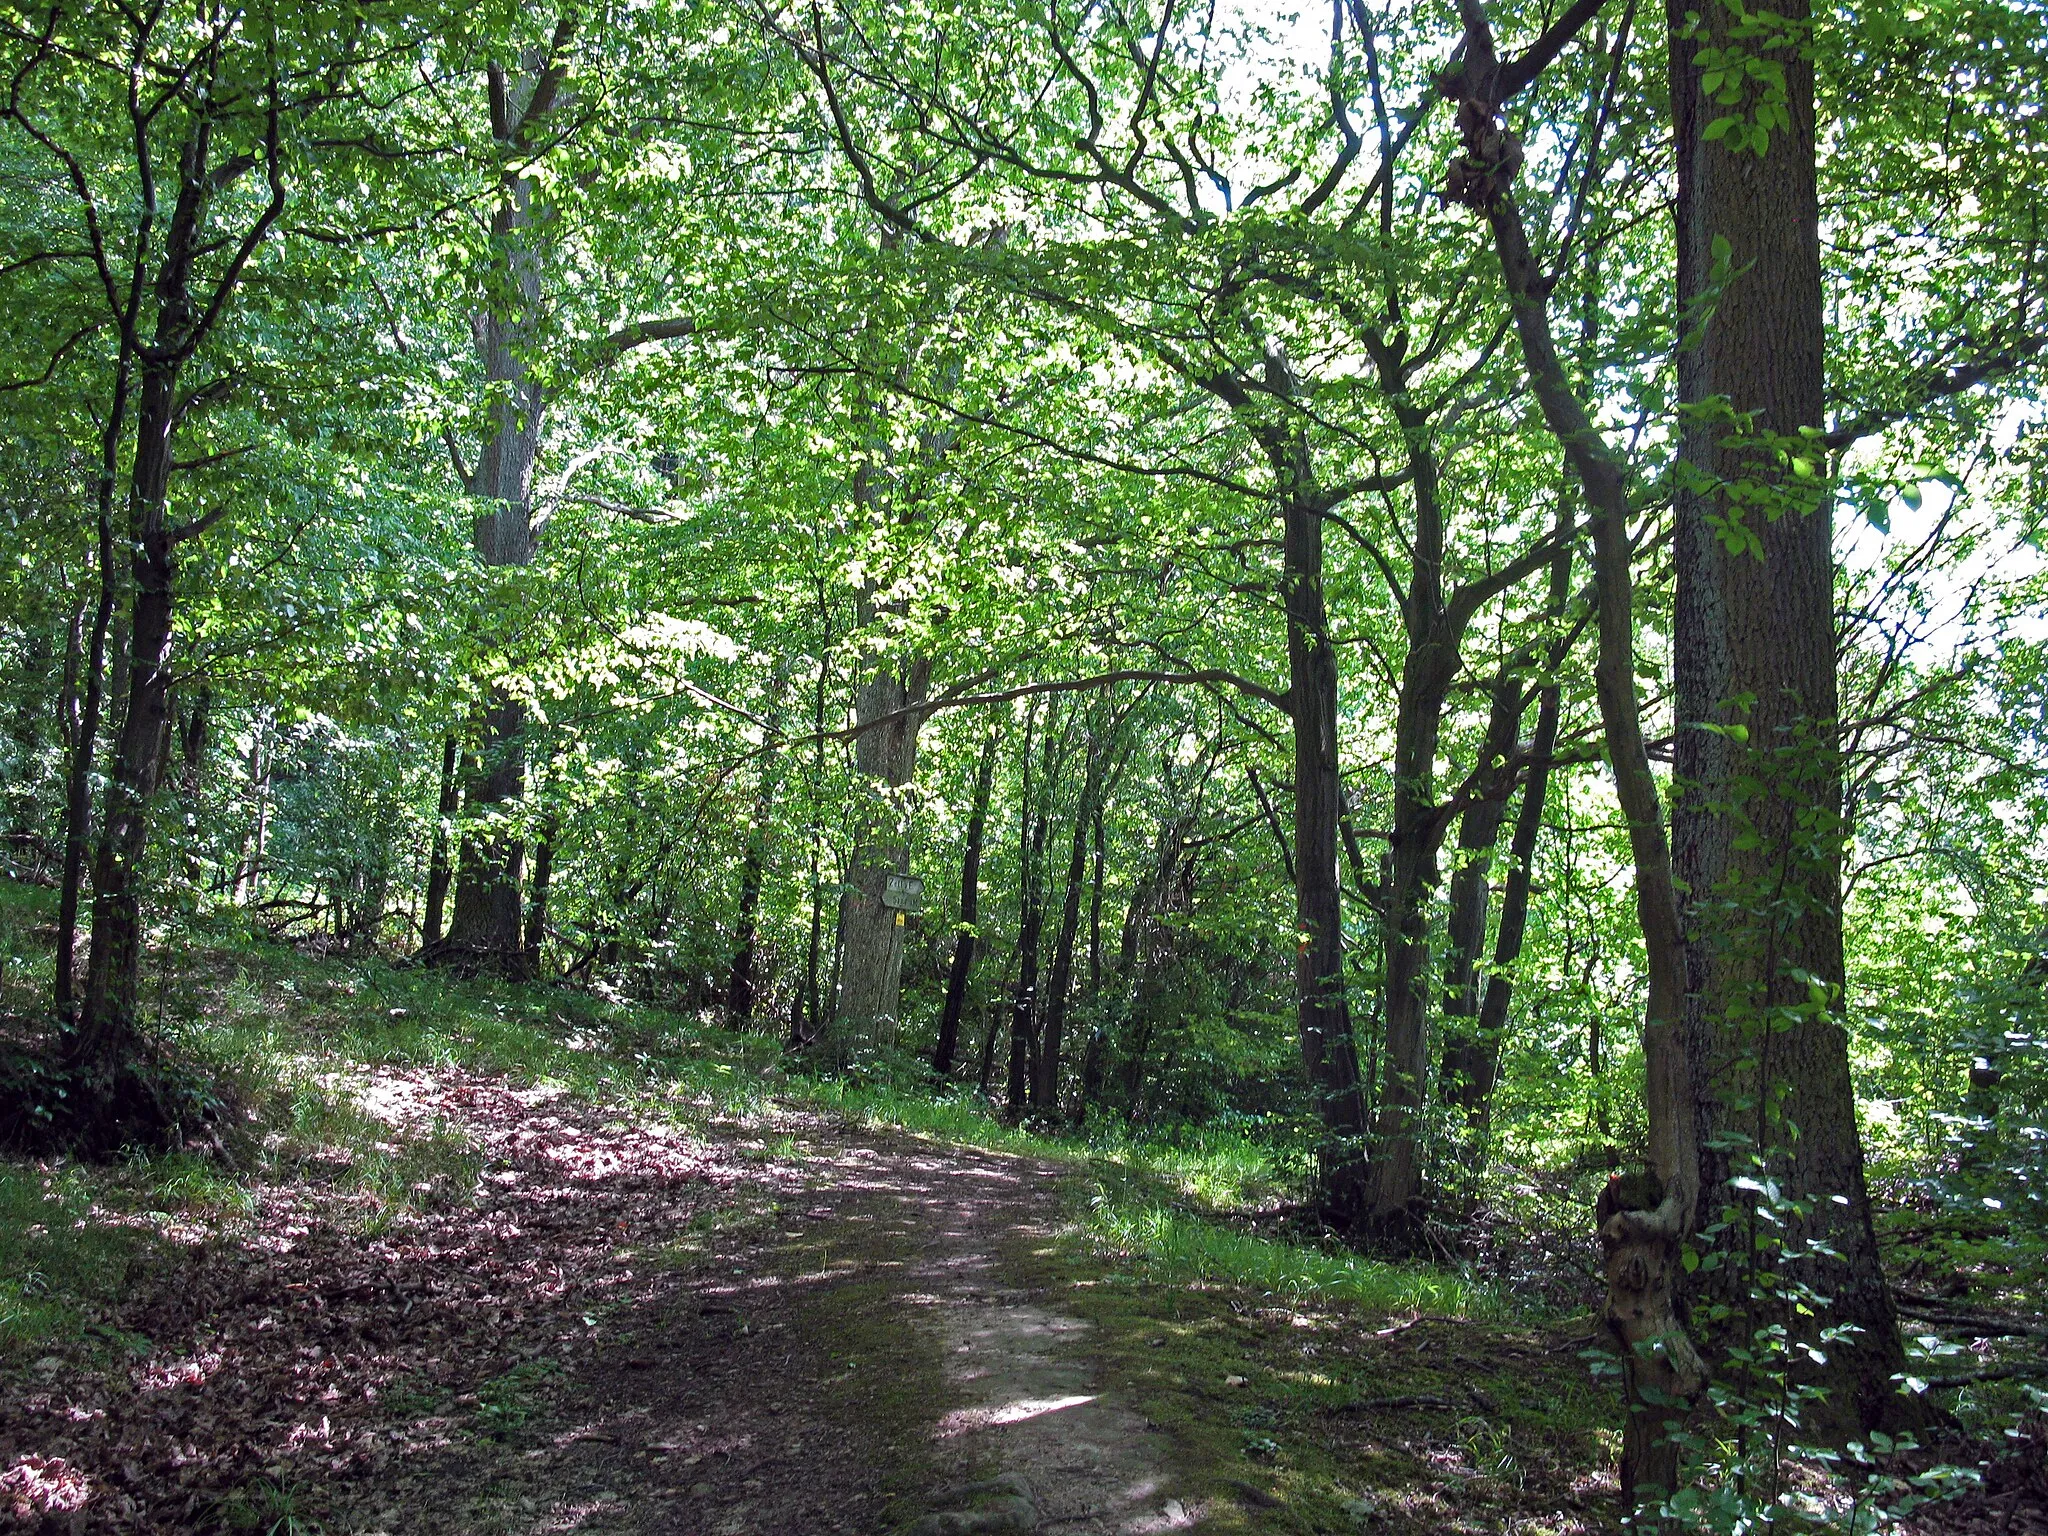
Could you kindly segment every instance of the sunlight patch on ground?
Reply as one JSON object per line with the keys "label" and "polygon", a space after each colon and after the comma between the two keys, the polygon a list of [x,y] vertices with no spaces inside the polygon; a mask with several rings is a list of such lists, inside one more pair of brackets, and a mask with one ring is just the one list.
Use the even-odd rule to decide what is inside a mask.
{"label": "sunlight patch on ground", "polygon": [[1081,1406],[1096,1401],[1098,1394],[1076,1394],[1054,1397],[1020,1399],[995,1407],[980,1407],[955,1410],[940,1419],[938,1431],[939,1438],[947,1438],[973,1430],[1017,1423]]}

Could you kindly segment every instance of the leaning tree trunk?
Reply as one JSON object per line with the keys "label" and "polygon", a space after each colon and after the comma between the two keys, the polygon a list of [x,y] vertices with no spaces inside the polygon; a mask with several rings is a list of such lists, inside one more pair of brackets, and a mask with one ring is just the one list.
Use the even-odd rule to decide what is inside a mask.
{"label": "leaning tree trunk", "polygon": [[948,975],[947,990],[931,1067],[939,1078],[949,1077],[958,1045],[959,1031],[978,941],[979,875],[1000,732],[992,725],[985,740],[978,767],[964,851],[955,949]]}
{"label": "leaning tree trunk", "polygon": [[1609,1180],[1595,1208],[1607,1284],[1604,1322],[1623,1354],[1626,1409],[1620,1475],[1624,1500],[1645,1514],[1677,1486],[1680,1433],[1705,1380],[1704,1366],[1687,1334],[1677,1296],[1684,1240],[1694,1229],[1699,1167],[1691,1076],[1681,1036],[1685,981],[1675,881],[1636,691],[1630,503],[1624,473],[1570,383],[1557,352],[1546,303],[1552,286],[1531,253],[1500,146],[1514,143],[1495,114],[1497,64],[1483,11],[1469,6],[1463,70],[1445,77],[1444,88],[1460,98],[1458,119],[1467,157],[1452,173],[1454,194],[1487,216],[1529,379],[1546,422],[1582,487],[1592,518],[1597,604],[1596,694],[1619,806],[1627,825],[1648,977],[1643,1043],[1649,1164],[1640,1174]]}
{"label": "leaning tree trunk", "polygon": [[[1904,1366],[1896,1318],[1872,1230],[1844,1027],[1841,859],[1843,837],[1830,502],[1821,447],[1801,436],[1823,424],[1825,343],[1811,54],[1796,48],[1783,52],[1785,119],[1762,144],[1708,131],[1730,112],[1704,89],[1698,51],[1727,45],[1731,13],[1707,6],[1698,36],[1681,35],[1684,4],[1672,0],[1671,73],[1677,155],[1678,312],[1700,331],[1677,355],[1682,424],[1676,506],[1675,680],[1678,720],[1673,856],[1686,907],[1686,1038],[1694,1066],[1704,1234],[1730,1261],[1701,1267],[1687,1283],[1696,1299],[1732,1309],[1715,1352],[1752,1348],[1751,1328],[1784,1324],[1800,1342],[1818,1345],[1820,1329],[1854,1328],[1824,1347],[1825,1365],[1793,1349],[1792,1375],[1828,1392],[1802,1414],[1805,1432],[1840,1439],[1914,1417],[1890,1379]],[[1828,1303],[1806,1310],[1755,1301],[1764,1283],[1783,1295],[1788,1282],[1808,1286]],[[1812,17],[1807,0],[1766,0],[1798,37]],[[1760,1212],[1762,1184],[1782,1190],[1784,1205]]]}

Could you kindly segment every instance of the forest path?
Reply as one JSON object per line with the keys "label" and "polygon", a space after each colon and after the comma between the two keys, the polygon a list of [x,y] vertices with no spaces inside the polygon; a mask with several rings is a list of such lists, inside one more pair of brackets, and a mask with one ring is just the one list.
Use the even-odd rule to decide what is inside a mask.
{"label": "forest path", "polygon": [[1043,1294],[1020,1284],[1006,1260],[1020,1245],[1044,1247],[1060,1219],[1056,1171],[1022,1159],[887,1143],[847,1146],[831,1160],[833,1187],[849,1198],[844,1221],[874,1226],[869,1263],[902,1282],[888,1300],[916,1330],[940,1344],[949,1407],[931,1427],[934,1460],[951,1481],[933,1490],[930,1502],[943,1506],[911,1527],[918,1536],[1044,1528],[1097,1536],[1191,1529],[1197,1512],[1172,1493],[1159,1432],[1104,1383],[1102,1366],[1089,1356],[1089,1323],[1054,1308]]}
{"label": "forest path", "polygon": [[[1127,1536],[1194,1528],[1200,1508],[1173,1495],[1163,1436],[1107,1386],[1089,1350],[1089,1324],[1060,1310],[1027,1260],[1053,1243],[1062,1215],[1059,1170],[1045,1164],[785,1113],[803,1128],[762,1150],[803,1172],[800,1219],[786,1196],[742,1224],[687,1288],[696,1305],[670,1309],[628,1340],[624,1373],[597,1359],[586,1381],[569,1382],[560,1409],[587,1393],[598,1430],[629,1423],[619,1445],[653,1447],[639,1496],[614,1494],[609,1507],[580,1510],[576,1527],[731,1536],[796,1536],[828,1531],[946,1536],[1031,1531]],[[656,1374],[633,1368],[648,1346],[668,1354],[676,1367]],[[740,1318],[739,1327],[705,1328],[705,1320]]]}
{"label": "forest path", "polygon": [[[944,1144],[782,1105],[744,1126],[712,1124],[691,1137],[720,1195],[677,1203],[690,1222],[666,1241],[622,1243],[610,1301],[568,1307],[585,1325],[472,1395],[501,1425],[496,1437],[457,1436],[368,1480],[356,1518],[328,1527],[362,1534],[628,1532],[636,1536],[952,1536],[1032,1530],[1068,1536],[1131,1536],[1197,1528],[1201,1503],[1175,1494],[1168,1437],[1118,1396],[1090,1351],[1090,1324],[1059,1307],[1044,1260],[1055,1248],[1069,1170],[1032,1159]],[[599,1157],[632,1133],[559,1102],[546,1108],[581,1131]]]}

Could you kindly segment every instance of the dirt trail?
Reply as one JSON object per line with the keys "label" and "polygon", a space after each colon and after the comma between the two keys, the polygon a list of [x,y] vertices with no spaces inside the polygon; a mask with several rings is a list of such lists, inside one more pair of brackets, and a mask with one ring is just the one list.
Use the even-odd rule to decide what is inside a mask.
{"label": "dirt trail", "polygon": [[[612,1530],[718,1536],[805,1536],[814,1531],[941,1536],[1030,1531],[1122,1536],[1196,1528],[1200,1506],[1175,1495],[1164,1436],[1108,1389],[1089,1353],[1088,1327],[1015,1279],[1016,1261],[1050,1242],[1060,1213],[1056,1171],[1028,1161],[811,1124],[795,1150],[805,1170],[801,1217],[785,1208],[776,1231],[723,1251],[662,1307],[642,1312],[629,1336],[565,1385],[550,1416],[581,1427],[581,1474],[590,1496],[557,1502],[532,1529]],[[526,1454],[535,1472],[562,1457],[560,1435]]]}
{"label": "dirt trail", "polygon": [[263,1188],[254,1219],[179,1220],[98,1327],[103,1336],[147,1339],[140,1359],[89,1341],[0,1383],[0,1528],[157,1533],[253,1529],[359,1536],[528,1536],[568,1531],[699,1536],[803,1536],[1034,1530],[1090,1536],[1188,1529],[1199,1512],[1174,1494],[1164,1436],[1115,1398],[1090,1364],[1087,1326],[1027,1288],[1032,1247],[1044,1248],[1059,1217],[1058,1173],[1035,1163],[852,1129],[800,1110],[692,1131],[466,1072],[381,1069],[363,1101],[395,1126],[434,1125],[466,1135],[483,1156],[474,1198],[362,1228],[357,1197],[304,1180]]}
{"label": "dirt trail", "polygon": [[1088,1325],[1009,1283],[1002,1258],[1019,1243],[1045,1243],[1057,1214],[1049,1171],[1024,1161],[973,1154],[855,1146],[833,1160],[840,1191],[861,1197],[846,1219],[874,1222],[904,1257],[875,1261],[899,1275],[903,1287],[889,1300],[940,1345],[953,1404],[932,1424],[936,1462],[952,1483],[933,1489],[932,1502],[943,1507],[912,1527],[921,1536],[952,1532],[1053,1529],[1085,1536],[1113,1536],[1191,1529],[1200,1508],[1174,1495],[1158,1432],[1105,1385],[1088,1351]]}

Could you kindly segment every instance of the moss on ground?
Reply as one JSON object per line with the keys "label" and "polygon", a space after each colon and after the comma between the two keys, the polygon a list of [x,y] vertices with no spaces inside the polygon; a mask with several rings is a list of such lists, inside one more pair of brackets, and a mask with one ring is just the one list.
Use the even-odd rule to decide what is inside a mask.
{"label": "moss on ground", "polygon": [[1223,1280],[1145,1274],[1143,1264],[1120,1267],[1106,1259],[1082,1210],[1057,1242],[1018,1242],[1005,1257],[1015,1277],[1094,1326],[1090,1347],[1108,1384],[1169,1436],[1172,1463],[1188,1491],[1210,1502],[1204,1530],[1219,1533],[1493,1533],[1509,1529],[1534,1536],[1609,1530],[1617,1526],[1607,1426],[1618,1422],[1619,1401],[1593,1381],[1571,1338],[1527,1321],[1374,1311],[1347,1300],[1286,1298]]}

